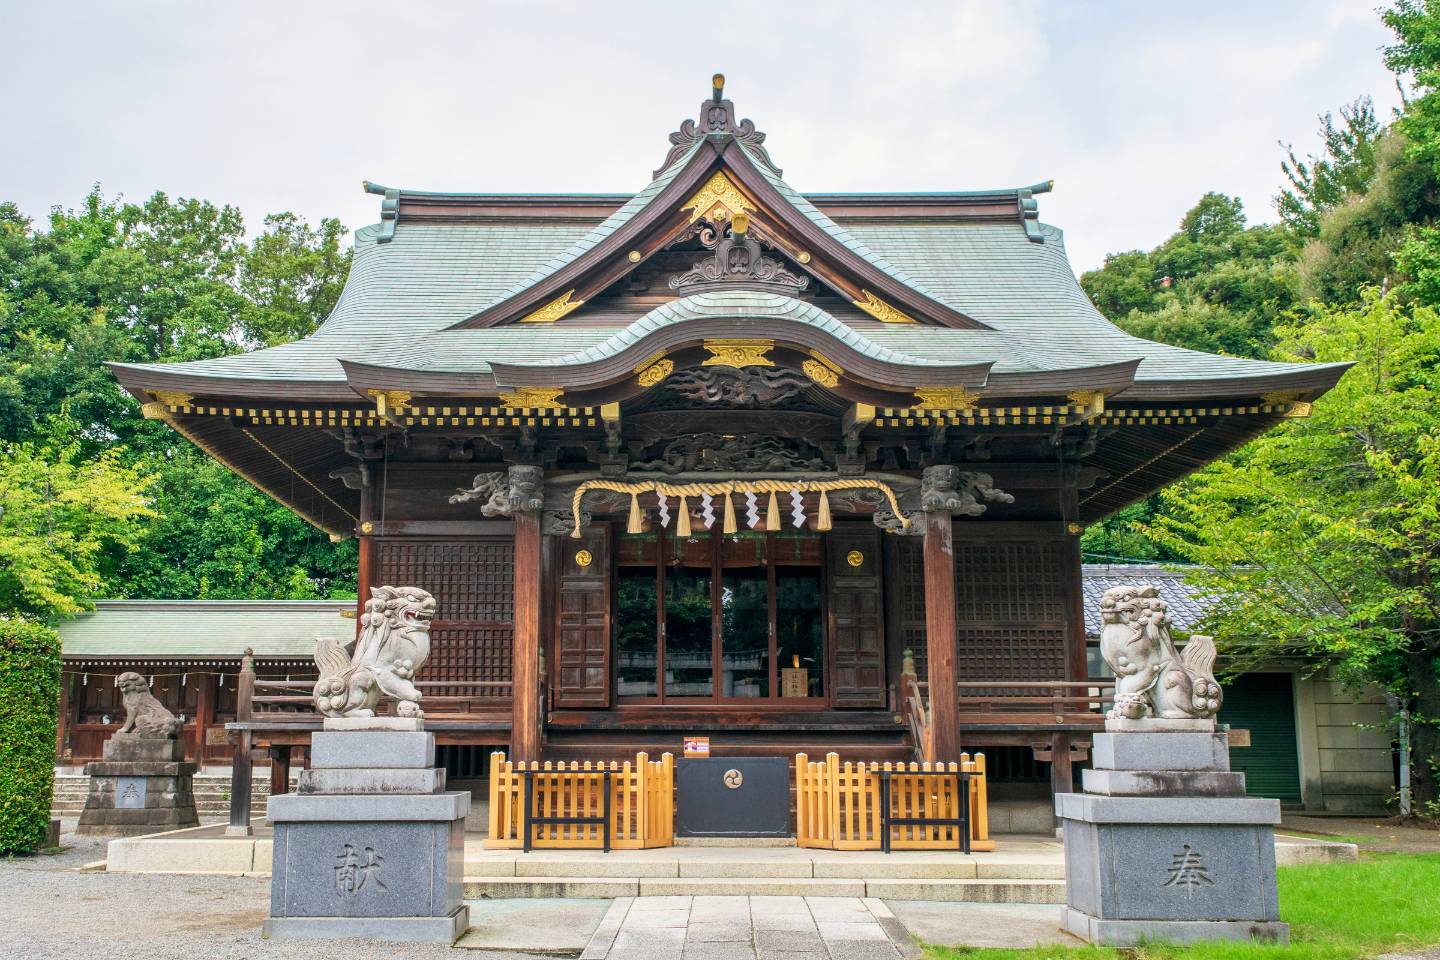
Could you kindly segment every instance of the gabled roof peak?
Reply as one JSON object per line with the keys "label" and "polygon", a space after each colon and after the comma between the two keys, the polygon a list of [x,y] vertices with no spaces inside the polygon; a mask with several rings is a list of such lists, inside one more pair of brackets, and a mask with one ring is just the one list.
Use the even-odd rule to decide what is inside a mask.
{"label": "gabled roof peak", "polygon": [[774,163],[763,145],[767,135],[757,130],[752,120],[746,119],[736,122],[736,114],[732,101],[724,98],[725,75],[716,72],[712,78],[712,95],[700,104],[698,121],[684,120],[679,129],[669,135],[670,149],[663,163],[652,175],[652,179],[658,179],[662,173],[687,154],[691,147],[698,141],[709,138],[724,139],[731,137],[741,142],[750,152],[752,156],[778,178],[784,174]]}

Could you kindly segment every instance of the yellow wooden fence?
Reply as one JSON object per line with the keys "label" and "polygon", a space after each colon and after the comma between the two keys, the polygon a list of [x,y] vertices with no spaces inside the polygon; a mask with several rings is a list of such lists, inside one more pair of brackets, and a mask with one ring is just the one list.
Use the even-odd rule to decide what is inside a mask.
{"label": "yellow wooden fence", "polygon": [[[535,817],[604,817],[603,777],[595,775],[608,766],[600,762],[513,762],[497,751],[491,757],[488,812],[489,832],[485,845],[491,848],[523,848],[524,840],[525,769],[532,770],[532,802]],[[669,752],[653,762],[642,751],[633,762],[609,762],[611,849],[634,849],[670,846],[674,835],[674,760]],[[602,848],[603,840],[600,824],[536,824],[531,842],[533,848]]]}
{"label": "yellow wooden fence", "polygon": [[[828,753],[823,761],[812,761],[803,753],[796,756],[796,830],[798,847],[861,850],[881,849],[881,771],[890,771],[891,816],[951,819],[959,817],[959,796],[954,779],[934,776],[905,776],[906,772],[941,770],[973,773],[968,782],[971,851],[995,850],[995,844],[989,835],[984,754],[963,754],[960,763],[841,763],[837,753]],[[891,849],[958,849],[959,843],[956,826],[891,825]]]}

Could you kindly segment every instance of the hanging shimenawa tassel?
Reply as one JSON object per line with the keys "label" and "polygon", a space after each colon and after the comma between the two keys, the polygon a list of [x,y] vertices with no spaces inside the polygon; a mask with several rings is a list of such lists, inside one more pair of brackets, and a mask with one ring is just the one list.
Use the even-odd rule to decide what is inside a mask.
{"label": "hanging shimenawa tassel", "polygon": [[777,531],[781,529],[781,519],[776,494],[772,491],[769,497],[765,526],[766,531]]}
{"label": "hanging shimenawa tassel", "polygon": [[733,498],[730,493],[723,494],[724,500],[723,533],[728,535],[735,534],[739,531],[734,507]]}
{"label": "hanging shimenawa tassel", "polygon": [[638,493],[632,492],[630,509],[627,527],[627,533],[632,534],[639,534],[643,532],[644,518],[644,514],[639,504],[638,497]]}
{"label": "hanging shimenawa tassel", "polygon": [[822,532],[830,531],[832,528],[832,522],[831,509],[827,492],[822,490],[819,495],[819,505],[816,526],[816,530]]}
{"label": "hanging shimenawa tassel", "polygon": [[691,536],[691,521],[688,504],[686,497],[680,496],[677,518],[676,532],[678,537],[687,538]]}

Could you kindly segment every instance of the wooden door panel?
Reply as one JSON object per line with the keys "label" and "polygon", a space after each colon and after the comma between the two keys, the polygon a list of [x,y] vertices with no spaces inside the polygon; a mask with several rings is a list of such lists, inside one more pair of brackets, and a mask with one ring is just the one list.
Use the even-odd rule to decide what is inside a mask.
{"label": "wooden door panel", "polygon": [[556,707],[608,707],[610,703],[610,551],[608,526],[597,524],[579,540],[566,538],[558,543],[558,581],[555,639],[554,702]]}
{"label": "wooden door panel", "polygon": [[882,559],[880,531],[872,525],[837,525],[828,538],[829,599],[832,702],[836,707],[883,707],[887,702],[886,691],[884,612],[881,581]]}

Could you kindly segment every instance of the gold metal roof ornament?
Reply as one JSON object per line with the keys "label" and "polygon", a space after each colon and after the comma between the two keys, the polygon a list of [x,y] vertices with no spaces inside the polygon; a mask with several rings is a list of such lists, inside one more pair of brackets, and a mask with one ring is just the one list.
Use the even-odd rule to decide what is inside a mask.
{"label": "gold metal roof ornament", "polygon": [[674,362],[663,357],[646,366],[642,366],[637,372],[636,380],[639,385],[645,387],[652,387],[664,381],[674,371]]}
{"label": "gold metal roof ornament", "polygon": [[728,220],[756,209],[747,198],[722,171],[717,171],[680,209],[691,211],[690,223],[705,217],[713,221]]}
{"label": "gold metal roof ornament", "polygon": [[916,403],[913,409],[920,410],[969,410],[974,409],[980,398],[979,394],[971,392],[962,387],[919,387],[914,390]]}
{"label": "gold metal roof ornament", "polygon": [[913,318],[893,307],[867,290],[861,289],[862,299],[853,301],[854,305],[879,320],[886,323],[916,323]]}
{"label": "gold metal roof ornament", "polygon": [[521,323],[553,323],[584,304],[586,300],[570,300],[576,289],[572,289],[544,306],[521,319]]}
{"label": "gold metal roof ornament", "polygon": [[410,391],[371,389],[367,389],[366,394],[374,399],[378,415],[385,420],[391,420],[393,416],[400,414],[404,409],[411,406],[412,395]]}
{"label": "gold metal roof ornament", "polygon": [[711,356],[702,361],[702,366],[726,366],[738,368],[753,366],[774,366],[774,362],[765,355],[774,348],[774,340],[766,338],[754,338],[752,339],[707,339],[703,341],[704,349],[710,352]]}
{"label": "gold metal roof ornament", "polygon": [[561,399],[563,395],[563,388],[553,387],[520,387],[516,391],[499,394],[499,398],[502,406],[507,409],[566,409],[567,405]]}

